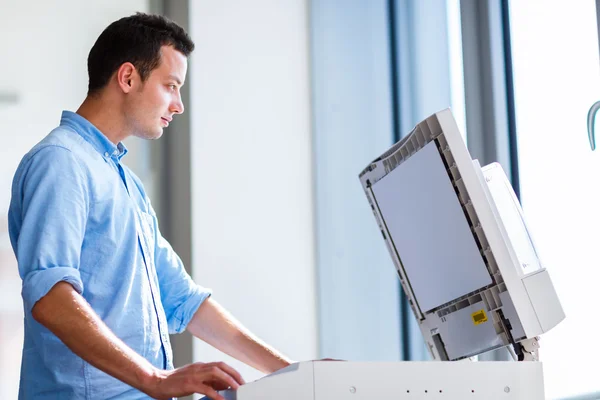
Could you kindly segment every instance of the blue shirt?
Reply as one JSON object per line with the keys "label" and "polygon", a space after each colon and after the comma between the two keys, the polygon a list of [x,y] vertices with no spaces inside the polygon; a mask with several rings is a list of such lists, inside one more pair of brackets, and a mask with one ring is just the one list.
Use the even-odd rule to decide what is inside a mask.
{"label": "blue shirt", "polygon": [[159,232],[156,215],[140,181],[121,161],[127,150],[121,143],[115,145],[87,120],[77,114],[64,111],[59,125],[23,158],[14,177],[9,215],[9,233],[23,283],[22,292],[25,315],[25,332],[19,399],[130,399],[147,398],[144,394],[92,366],[73,353],[52,333],[32,318],[31,309],[59,281],[67,281],[81,294],[110,329],[131,348],[160,369],[173,369],[172,354],[168,333],[182,333],[202,302],[210,295],[210,291],[195,284],[184,269],[182,262]]}

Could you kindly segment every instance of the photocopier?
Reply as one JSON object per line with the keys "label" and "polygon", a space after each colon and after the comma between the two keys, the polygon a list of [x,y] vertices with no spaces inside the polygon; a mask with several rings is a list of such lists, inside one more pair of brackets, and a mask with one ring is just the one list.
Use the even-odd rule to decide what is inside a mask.
{"label": "photocopier", "polygon": [[[418,124],[413,131],[368,165],[358,176],[398,274],[401,285],[419,325],[432,360],[396,362],[309,361],[297,363],[239,388],[221,392],[228,399],[244,400],[275,399],[298,400],[435,399],[463,399],[544,400],[543,364],[538,359],[539,336],[556,326],[565,316],[548,272],[540,262],[518,200],[501,166],[496,163],[483,167],[471,157],[451,111],[447,109],[430,116]],[[477,355],[507,346],[514,361],[476,361]]]}

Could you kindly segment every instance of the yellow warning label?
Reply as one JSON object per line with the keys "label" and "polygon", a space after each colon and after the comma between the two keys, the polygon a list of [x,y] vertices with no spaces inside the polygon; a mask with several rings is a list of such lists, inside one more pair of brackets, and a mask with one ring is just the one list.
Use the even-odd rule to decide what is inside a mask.
{"label": "yellow warning label", "polygon": [[478,325],[482,323],[484,323],[488,321],[487,316],[484,310],[483,309],[481,310],[476,312],[471,315],[474,323],[474,325]]}

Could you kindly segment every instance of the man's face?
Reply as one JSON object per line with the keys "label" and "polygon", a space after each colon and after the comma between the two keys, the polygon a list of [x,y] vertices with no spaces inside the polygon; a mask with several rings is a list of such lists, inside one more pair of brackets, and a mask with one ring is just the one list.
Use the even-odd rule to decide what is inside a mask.
{"label": "man's face", "polygon": [[187,58],[181,53],[170,46],[162,46],[161,51],[161,60],[159,66],[153,70],[139,89],[131,93],[125,109],[125,117],[134,136],[146,139],[157,139],[163,134],[163,128],[168,126],[174,115],[183,113],[184,107],[181,98],[180,90],[185,80],[187,69]]}

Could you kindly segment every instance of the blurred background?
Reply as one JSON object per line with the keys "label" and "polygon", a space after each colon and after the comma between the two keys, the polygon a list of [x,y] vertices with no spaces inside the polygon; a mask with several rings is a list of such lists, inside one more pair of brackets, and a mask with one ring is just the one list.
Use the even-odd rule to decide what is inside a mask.
{"label": "blurred background", "polygon": [[[184,97],[187,113],[177,117],[159,141],[128,140],[125,161],[140,177],[150,193],[163,231],[197,282],[214,290],[214,297],[255,333],[296,361],[324,357],[377,361],[428,359],[419,330],[401,292],[396,274],[358,180],[358,173],[422,119],[450,106],[473,155],[483,164],[500,161],[518,193],[544,265],[548,267],[568,318],[541,339],[547,398],[600,398],[600,384],[596,364],[600,351],[593,339],[600,328],[597,312],[598,252],[600,237],[600,154],[589,149],[586,127],[587,110],[600,96],[597,0],[511,0],[98,0],[0,1],[0,204],[0,399],[17,398],[23,331],[21,284],[7,232],[7,215],[12,177],[22,156],[59,123],[61,110],[76,110],[87,92],[86,56],[98,35],[112,21],[139,11],[165,14],[187,28],[197,46],[190,58]],[[241,370],[247,381],[262,376],[185,334],[173,338],[176,366],[196,361],[226,360]],[[499,351],[482,358],[503,360],[507,355]]]}

